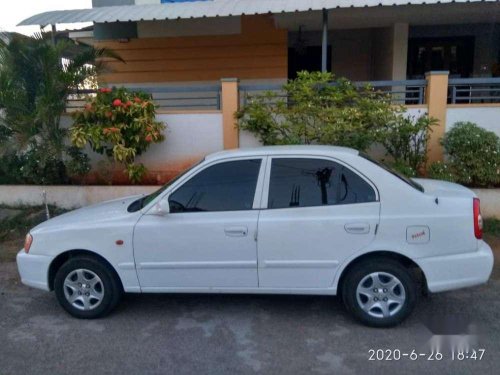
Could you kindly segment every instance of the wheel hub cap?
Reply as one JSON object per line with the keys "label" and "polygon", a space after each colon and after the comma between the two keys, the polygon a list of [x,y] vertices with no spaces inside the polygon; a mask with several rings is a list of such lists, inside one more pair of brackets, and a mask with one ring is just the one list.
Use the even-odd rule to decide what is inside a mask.
{"label": "wheel hub cap", "polygon": [[97,308],[100,304],[104,296],[104,285],[98,275],[92,271],[85,269],[76,269],[68,274],[64,281],[64,295],[68,302],[74,307],[80,310],[91,310]]}
{"label": "wheel hub cap", "polygon": [[386,318],[394,315],[398,313],[404,305],[406,298],[405,290],[403,285],[399,279],[390,273],[382,272],[374,272],[364,277],[358,284],[356,292],[356,298],[359,305],[363,310],[371,316],[377,318]]}

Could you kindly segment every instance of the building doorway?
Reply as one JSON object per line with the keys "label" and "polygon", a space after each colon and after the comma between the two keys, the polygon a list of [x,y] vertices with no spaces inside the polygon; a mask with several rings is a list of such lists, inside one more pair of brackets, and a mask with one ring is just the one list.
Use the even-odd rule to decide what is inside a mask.
{"label": "building doorway", "polygon": [[471,77],[473,73],[474,51],[474,36],[464,36],[462,37],[430,38],[409,38],[407,75],[409,79],[421,79],[425,77],[425,73],[430,71],[443,70],[450,71],[450,78],[466,78]]}

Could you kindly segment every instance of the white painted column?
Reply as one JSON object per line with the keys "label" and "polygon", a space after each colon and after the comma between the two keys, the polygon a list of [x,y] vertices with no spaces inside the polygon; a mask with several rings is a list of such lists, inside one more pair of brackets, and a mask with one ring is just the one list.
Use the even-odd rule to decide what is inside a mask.
{"label": "white painted column", "polygon": [[[406,23],[397,23],[392,26],[392,65],[391,80],[398,81],[406,80],[407,68],[408,41],[409,31],[409,25]],[[401,92],[398,94],[393,94],[393,99],[400,100],[400,103],[404,103],[405,98],[405,94],[401,93],[405,90],[405,86],[396,86],[392,87],[393,92]]]}
{"label": "white painted column", "polygon": [[392,28],[393,37],[392,54],[392,80],[406,80],[407,68],[408,42],[409,34],[409,23],[395,23]]}

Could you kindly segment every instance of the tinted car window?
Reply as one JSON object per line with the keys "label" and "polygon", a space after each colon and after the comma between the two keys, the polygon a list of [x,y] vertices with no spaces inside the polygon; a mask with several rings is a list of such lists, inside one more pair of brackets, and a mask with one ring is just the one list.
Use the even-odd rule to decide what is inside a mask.
{"label": "tinted car window", "polygon": [[337,199],[337,195],[336,182],[339,171],[339,165],[331,161],[319,159],[293,158],[284,158],[282,159],[273,159],[271,169],[268,204],[268,208],[303,207],[312,206],[331,205],[336,203]]}
{"label": "tinted car window", "polygon": [[376,200],[375,191],[367,182],[355,173],[339,164],[329,160],[300,158],[285,158],[281,159],[273,159],[271,169],[268,204],[268,208],[303,207],[371,202]]}
{"label": "tinted car window", "polygon": [[255,160],[245,160],[225,162],[214,165],[205,169],[197,174],[170,195],[169,200],[170,212],[174,213],[179,212],[235,211],[236,210],[248,210],[252,209],[254,197],[261,161],[260,158]]}
{"label": "tinted car window", "polygon": [[376,197],[374,189],[362,178],[347,168],[343,167],[342,169],[342,173],[339,185],[339,204],[347,204],[371,202],[375,201]]}

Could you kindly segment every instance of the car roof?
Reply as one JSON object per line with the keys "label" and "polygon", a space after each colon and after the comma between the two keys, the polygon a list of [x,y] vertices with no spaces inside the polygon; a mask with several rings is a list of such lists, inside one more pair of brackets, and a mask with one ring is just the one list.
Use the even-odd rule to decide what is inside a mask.
{"label": "car roof", "polygon": [[358,155],[360,151],[350,148],[337,146],[303,145],[287,145],[285,146],[266,146],[251,148],[244,148],[221,151],[208,155],[204,160],[214,160],[232,157],[264,156],[281,155],[324,155],[322,156],[330,155],[332,156],[337,155],[341,156],[341,154]]}

